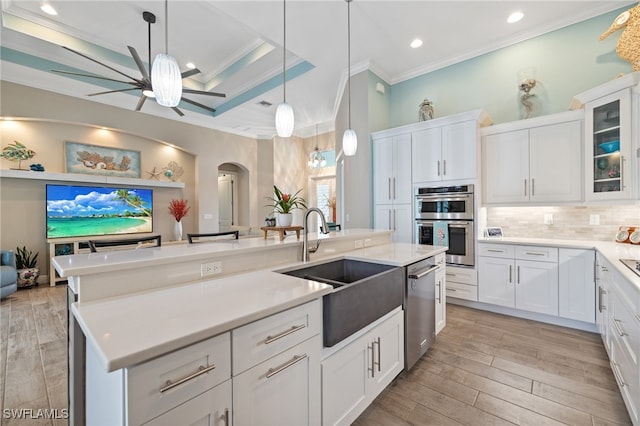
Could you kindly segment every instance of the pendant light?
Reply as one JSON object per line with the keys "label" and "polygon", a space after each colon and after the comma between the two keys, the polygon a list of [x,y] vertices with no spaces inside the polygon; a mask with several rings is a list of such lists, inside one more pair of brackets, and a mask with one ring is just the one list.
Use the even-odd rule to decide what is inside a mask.
{"label": "pendant light", "polygon": [[276,110],[275,120],[276,132],[279,137],[289,137],[292,135],[294,127],[294,114],[292,106],[286,102],[286,22],[286,0],[283,0],[283,36],[284,40],[283,45],[283,102],[279,104]]}
{"label": "pendant light", "polygon": [[318,145],[318,126],[316,123],[316,142],[314,150],[310,154],[308,164],[308,166],[314,169],[325,167],[327,163],[325,158],[319,150]]}
{"label": "pendant light", "polygon": [[348,18],[348,120],[349,128],[344,131],[342,144],[343,146],[343,151],[345,156],[351,156],[355,155],[357,148],[357,136],[355,130],[351,126],[351,61],[350,57],[351,41],[350,16],[350,4],[352,0],[344,0],[347,2]]}
{"label": "pendant light", "polygon": [[165,0],[165,53],[160,53],[156,55],[152,68],[151,77],[152,87],[156,100],[160,105],[168,107],[175,107],[179,104],[182,94],[182,79],[180,69],[175,58],[168,54],[168,0]]}

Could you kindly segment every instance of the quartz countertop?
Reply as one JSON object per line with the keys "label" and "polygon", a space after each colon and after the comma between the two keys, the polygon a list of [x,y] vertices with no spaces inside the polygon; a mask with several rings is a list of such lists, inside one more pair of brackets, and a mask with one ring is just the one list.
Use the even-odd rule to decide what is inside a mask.
{"label": "quartz countertop", "polygon": [[596,250],[610,262],[622,276],[632,283],[640,290],[640,277],[623,264],[619,259],[631,259],[640,260],[640,246],[630,244],[605,241],[579,240],[555,239],[533,238],[507,237],[501,238],[480,238],[478,243],[507,244],[541,246],[549,246],[565,248],[588,249],[592,249]]}
{"label": "quartz countertop", "polygon": [[[320,297],[333,291],[332,286],[274,272],[285,267],[300,266],[302,262],[274,268],[250,272],[97,301],[72,304],[72,311],[87,338],[87,344],[92,346],[100,358],[105,369],[111,371],[130,366],[158,356]],[[446,247],[390,243],[356,249],[314,262],[319,263],[342,258],[346,258],[400,266],[405,266],[446,251]]]}

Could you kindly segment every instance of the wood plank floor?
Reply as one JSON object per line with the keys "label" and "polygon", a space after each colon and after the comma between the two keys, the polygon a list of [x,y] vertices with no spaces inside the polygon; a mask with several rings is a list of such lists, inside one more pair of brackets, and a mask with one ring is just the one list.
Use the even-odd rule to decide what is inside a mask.
{"label": "wood plank floor", "polygon": [[434,345],[407,375],[397,378],[354,423],[358,426],[429,425],[504,425],[509,424],[532,425],[627,425],[631,423],[609,365],[608,359],[599,335],[518,318],[501,315],[449,304],[447,308],[447,326],[438,336]]}
{"label": "wood plank floor", "polygon": [[[355,422],[356,426],[379,425],[495,425],[508,424],[537,425],[626,425],[631,423],[615,383],[600,337],[594,334],[447,304],[447,326],[438,336],[434,346],[405,377],[398,378]],[[66,377],[66,284],[53,288],[43,285],[27,290],[21,290],[0,302],[0,413],[5,409],[65,409],[67,400]],[[64,419],[6,419],[0,414],[0,425],[67,425]]]}

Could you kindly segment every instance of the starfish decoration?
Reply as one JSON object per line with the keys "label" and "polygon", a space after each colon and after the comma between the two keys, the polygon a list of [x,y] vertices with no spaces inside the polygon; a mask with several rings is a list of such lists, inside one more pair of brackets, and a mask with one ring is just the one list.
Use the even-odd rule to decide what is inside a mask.
{"label": "starfish decoration", "polygon": [[157,167],[153,166],[155,167],[150,171],[145,172],[149,175],[149,178],[147,179],[153,179],[160,180],[159,177],[162,173],[162,171],[157,171]]}

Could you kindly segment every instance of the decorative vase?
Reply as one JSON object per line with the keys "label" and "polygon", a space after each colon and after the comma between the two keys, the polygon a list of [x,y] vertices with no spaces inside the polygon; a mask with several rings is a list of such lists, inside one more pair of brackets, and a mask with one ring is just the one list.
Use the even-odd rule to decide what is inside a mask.
{"label": "decorative vase", "polygon": [[332,221],[334,223],[336,223],[336,209],[335,207],[331,209]]}
{"label": "decorative vase", "polygon": [[182,239],[183,234],[183,230],[181,221],[176,221],[174,225],[174,237],[176,241],[181,241]]}
{"label": "decorative vase", "polygon": [[278,213],[276,217],[277,224],[275,225],[282,227],[287,227],[291,226],[293,218],[293,215],[290,213]]}
{"label": "decorative vase", "polygon": [[18,276],[17,281],[17,287],[21,288],[25,288],[30,287],[36,285],[39,275],[39,268],[34,268],[17,269]]}

